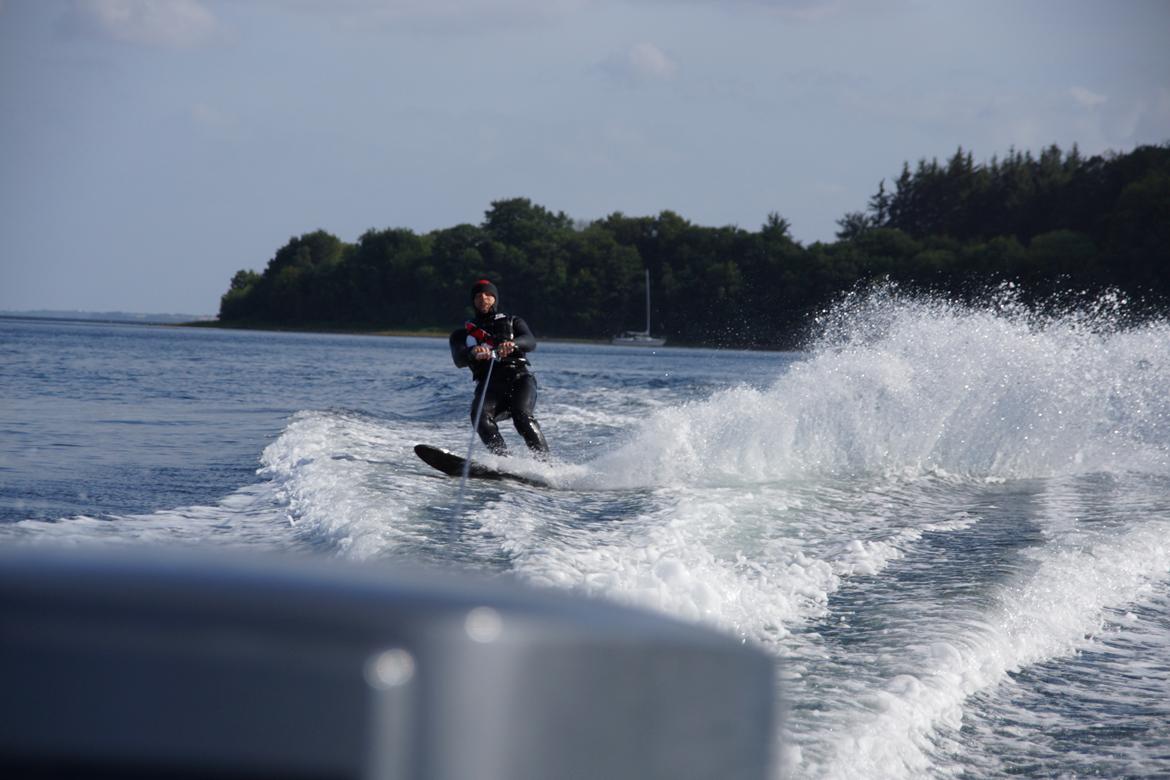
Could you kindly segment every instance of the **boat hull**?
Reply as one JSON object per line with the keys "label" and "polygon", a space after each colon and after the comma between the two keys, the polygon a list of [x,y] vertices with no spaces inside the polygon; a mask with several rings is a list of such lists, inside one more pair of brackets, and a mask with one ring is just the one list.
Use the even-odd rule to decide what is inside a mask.
{"label": "boat hull", "polygon": [[665,345],[665,339],[653,337],[643,334],[622,334],[611,339],[611,344],[620,346],[654,347]]}

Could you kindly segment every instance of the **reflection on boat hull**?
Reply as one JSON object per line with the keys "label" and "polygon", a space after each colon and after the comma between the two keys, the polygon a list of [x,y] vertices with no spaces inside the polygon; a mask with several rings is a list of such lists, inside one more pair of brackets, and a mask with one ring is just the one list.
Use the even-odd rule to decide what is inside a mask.
{"label": "reflection on boat hull", "polygon": [[610,340],[613,345],[626,346],[662,346],[666,343],[664,338],[653,337],[643,332],[626,332],[614,337]]}
{"label": "reflection on boat hull", "polygon": [[52,548],[34,545],[0,545],[0,777],[179,778],[254,780],[262,778],[426,778],[430,780],[518,780],[572,776],[618,780],[703,780],[714,777],[759,780],[776,776],[772,760],[779,678],[772,656],[740,638],[699,625],[562,591],[530,589],[517,582],[432,570],[319,559],[233,555],[224,550]]}

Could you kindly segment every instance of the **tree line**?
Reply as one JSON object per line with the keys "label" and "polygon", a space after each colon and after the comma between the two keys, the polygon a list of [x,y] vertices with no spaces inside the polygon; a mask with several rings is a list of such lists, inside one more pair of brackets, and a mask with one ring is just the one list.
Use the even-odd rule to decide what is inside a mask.
{"label": "tree line", "polygon": [[221,300],[219,322],[228,325],[448,331],[470,314],[468,291],[473,280],[487,276],[500,287],[502,309],[522,314],[541,337],[598,339],[644,326],[645,268],[651,273],[654,331],[677,344],[747,347],[794,347],[811,315],[857,286],[888,280],[906,288],[971,300],[1004,283],[1013,283],[1024,298],[1041,301],[1060,294],[1117,290],[1162,312],[1170,298],[1170,143],[1092,157],[1050,146],[1038,155],[1017,151],[980,163],[961,148],[947,161],[921,159],[913,169],[907,162],[889,188],[883,179],[864,209],[840,218],[835,241],[803,245],[792,238],[789,221],[772,212],[758,230],[699,226],[671,211],[635,218],[619,213],[581,223],[521,197],[492,202],[480,225],[463,224],[422,234],[401,228],[368,231],[352,244],[321,230],[294,237],[276,251],[262,272],[239,270]]}

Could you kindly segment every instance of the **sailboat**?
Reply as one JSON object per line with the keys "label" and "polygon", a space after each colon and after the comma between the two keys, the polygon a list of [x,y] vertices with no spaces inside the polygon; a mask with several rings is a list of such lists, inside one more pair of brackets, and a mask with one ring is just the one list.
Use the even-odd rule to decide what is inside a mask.
{"label": "sailboat", "polygon": [[646,281],[645,285],[646,291],[646,331],[626,331],[619,335],[612,338],[611,343],[620,346],[662,346],[666,343],[664,338],[658,338],[650,336],[650,274],[647,268],[645,274]]}

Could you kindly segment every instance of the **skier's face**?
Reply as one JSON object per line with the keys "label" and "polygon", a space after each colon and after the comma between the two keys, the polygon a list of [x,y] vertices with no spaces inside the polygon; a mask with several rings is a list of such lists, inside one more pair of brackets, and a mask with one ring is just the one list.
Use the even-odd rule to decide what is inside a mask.
{"label": "skier's face", "polygon": [[494,306],[496,302],[496,297],[486,292],[477,292],[474,298],[474,305],[477,311],[482,314],[488,313]]}

